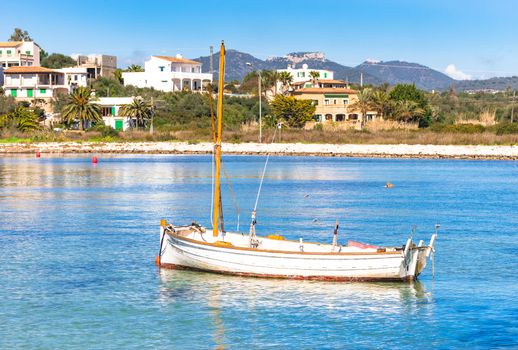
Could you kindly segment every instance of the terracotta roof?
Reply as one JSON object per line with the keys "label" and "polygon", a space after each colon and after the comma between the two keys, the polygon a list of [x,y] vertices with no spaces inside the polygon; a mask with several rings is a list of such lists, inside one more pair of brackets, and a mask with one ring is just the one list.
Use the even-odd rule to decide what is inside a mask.
{"label": "terracotta roof", "polygon": [[43,67],[37,66],[14,66],[7,68],[4,72],[4,74],[15,73],[56,73],[65,74],[63,73],[58,71]]}
{"label": "terracotta roof", "polygon": [[318,79],[316,80],[320,83],[329,84],[346,84],[348,83],[342,80],[330,79]]}
{"label": "terracotta roof", "polygon": [[309,80],[307,81],[305,81],[295,82],[290,85],[296,86],[300,85],[304,85],[306,83],[310,82]]}
{"label": "terracotta roof", "polygon": [[313,94],[357,94],[357,91],[352,89],[342,88],[304,88],[297,90],[293,91],[293,94],[302,94],[306,93]]}
{"label": "terracotta roof", "polygon": [[187,59],[174,57],[164,56],[152,56],[154,57],[165,60],[175,63],[181,63],[196,64],[200,64],[201,66],[201,63],[199,62]]}
{"label": "terracotta roof", "polygon": [[24,42],[16,42],[13,41],[9,42],[0,42],[0,48],[9,47],[13,47],[13,46],[15,47],[20,45]]}

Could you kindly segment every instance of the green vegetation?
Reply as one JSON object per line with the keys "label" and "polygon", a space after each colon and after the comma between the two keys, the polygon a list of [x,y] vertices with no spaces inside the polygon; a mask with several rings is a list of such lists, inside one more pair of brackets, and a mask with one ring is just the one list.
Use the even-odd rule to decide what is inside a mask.
{"label": "green vegetation", "polygon": [[298,128],[302,128],[307,122],[312,120],[316,109],[311,100],[301,100],[291,96],[276,95],[271,103],[272,115],[276,118],[276,122],[283,122],[291,127]]}
{"label": "green vegetation", "polygon": [[76,62],[72,57],[68,56],[58,53],[53,53],[41,59],[41,66],[48,68],[55,69],[59,69],[68,67],[72,67],[76,65]]}
{"label": "green vegetation", "polygon": [[8,41],[31,41],[33,40],[30,36],[28,32],[23,30],[19,28],[15,28],[13,32],[9,38]]}
{"label": "green vegetation", "polygon": [[88,127],[93,123],[102,121],[101,114],[101,107],[97,104],[90,103],[92,99],[92,92],[90,88],[79,87],[70,95],[62,111],[63,120],[69,125],[73,124],[77,122],[81,131]]}
{"label": "green vegetation", "polygon": [[152,106],[141,98],[134,98],[132,102],[129,104],[121,106],[119,113],[126,116],[131,117],[135,123],[134,127],[138,129],[141,128],[145,128],[148,122],[151,118],[153,113]]}

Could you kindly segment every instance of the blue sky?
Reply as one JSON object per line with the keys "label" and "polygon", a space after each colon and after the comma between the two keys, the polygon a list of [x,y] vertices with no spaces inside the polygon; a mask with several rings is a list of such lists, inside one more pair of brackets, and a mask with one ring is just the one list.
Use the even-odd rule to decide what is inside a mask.
{"label": "blue sky", "polygon": [[47,51],[69,54],[78,53],[104,53],[118,56],[119,66],[124,67],[131,63],[142,64],[146,57],[152,54],[173,55],[179,52],[190,58],[208,54],[209,45],[217,46],[221,39],[225,40],[227,47],[250,53],[257,57],[280,56],[292,51],[323,51],[330,59],[349,66],[356,65],[367,59],[388,60],[396,59],[420,63],[444,72],[449,65],[448,71],[456,76],[482,77],[518,75],[518,1],[508,0],[478,1],[363,0],[359,1],[315,0],[206,1],[156,0],[134,1],[91,0],[87,1],[42,1],[25,0],[23,4],[15,1],[3,2],[0,8],[0,39],[7,39],[15,26],[23,28]]}

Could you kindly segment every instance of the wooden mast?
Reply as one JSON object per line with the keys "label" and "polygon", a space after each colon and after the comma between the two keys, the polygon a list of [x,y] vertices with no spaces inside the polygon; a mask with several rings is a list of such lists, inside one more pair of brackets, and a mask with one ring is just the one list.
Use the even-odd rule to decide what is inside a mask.
{"label": "wooden mast", "polygon": [[214,145],[215,159],[215,182],[214,201],[213,224],[213,236],[218,237],[218,226],[219,214],[221,202],[220,192],[221,152],[222,118],[223,120],[223,100],[224,80],[225,58],[225,48],[223,40],[220,49],[219,75],[218,86],[217,120],[217,126],[216,141]]}

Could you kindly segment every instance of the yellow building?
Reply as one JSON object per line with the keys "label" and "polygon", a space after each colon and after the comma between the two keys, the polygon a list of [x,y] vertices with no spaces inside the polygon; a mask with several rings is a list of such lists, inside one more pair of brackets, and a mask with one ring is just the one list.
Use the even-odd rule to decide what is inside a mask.
{"label": "yellow building", "polygon": [[317,80],[313,82],[309,81],[302,84],[296,84],[291,92],[294,97],[298,99],[311,100],[316,107],[315,116],[315,120],[319,122],[329,121],[338,122],[344,122],[348,121],[353,123],[374,120],[376,116],[376,112],[368,112],[364,117],[359,110],[350,108],[358,99],[356,90],[351,89],[347,87],[347,83],[339,80]]}

